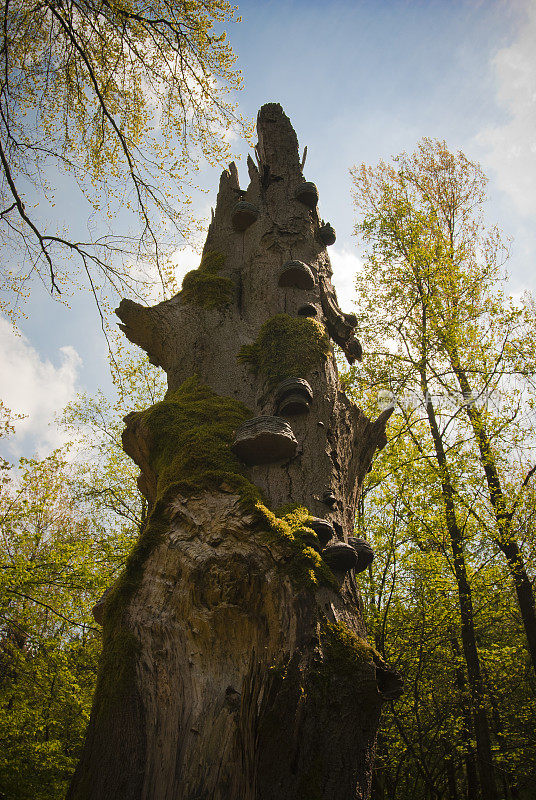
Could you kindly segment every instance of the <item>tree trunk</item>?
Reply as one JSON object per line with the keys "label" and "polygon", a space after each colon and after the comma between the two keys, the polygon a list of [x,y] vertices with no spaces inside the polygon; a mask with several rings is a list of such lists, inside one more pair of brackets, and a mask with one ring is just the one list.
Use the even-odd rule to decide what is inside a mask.
{"label": "tree trunk", "polygon": [[529,654],[533,669],[536,674],[536,610],[532,583],[527,573],[523,557],[518,544],[512,533],[512,522],[513,516],[508,500],[504,494],[495,458],[482,413],[471,401],[472,391],[466,372],[461,365],[456,348],[446,342],[446,348],[463,395],[468,400],[465,407],[479,448],[481,462],[488,486],[489,497],[496,521],[498,534],[494,539],[497,546],[505,557],[514,584],[525,631]]}
{"label": "tree trunk", "polygon": [[[467,800],[477,800],[478,796],[478,778],[476,769],[475,756],[472,740],[472,732],[471,715],[469,705],[466,698],[465,677],[464,669],[462,664],[458,663],[456,667],[456,683],[459,700],[462,710],[463,724],[461,730],[461,734],[464,750],[464,756],[466,779],[466,796]],[[459,662],[460,654],[460,649],[457,637],[453,634],[451,641],[454,656],[456,661]]]}
{"label": "tree trunk", "polygon": [[498,796],[495,778],[488,719],[484,704],[485,696],[474,627],[474,618],[471,589],[466,570],[462,536],[457,520],[454,499],[455,495],[449,473],[447,460],[433,405],[430,398],[424,368],[421,368],[421,379],[423,394],[426,399],[426,410],[441,479],[443,504],[445,509],[445,519],[453,553],[454,569],[457,584],[460,608],[462,645],[466,663],[471,696],[472,711],[476,741],[478,770],[482,792],[486,800],[497,800]]}
{"label": "tree trunk", "polygon": [[315,188],[303,180],[296,135],[278,104],[262,107],[258,120],[257,166],[248,158],[250,185],[242,192],[234,164],[223,175],[200,269],[186,276],[180,294],[150,309],[124,299],[118,310],[126,335],[167,371],[169,391],[164,402],[126,418],[124,447],[142,469],[139,484],[151,507],[146,526],[120,580],[105,602],[103,655],[86,743],[67,798],[74,800],[293,800],[353,800],[369,797],[375,738],[382,702],[400,695],[401,679],[367,643],[354,571],[363,569],[363,544],[348,544],[361,483],[376,450],[385,444],[386,413],[373,423],[342,393],[326,329],[352,361],[360,353],[351,318],[337,307],[324,240],[327,235],[316,210]]}
{"label": "tree trunk", "polygon": [[447,775],[447,783],[450,800],[459,800],[457,788],[456,774],[455,763],[453,755],[449,754],[445,758],[446,764],[445,764]]}

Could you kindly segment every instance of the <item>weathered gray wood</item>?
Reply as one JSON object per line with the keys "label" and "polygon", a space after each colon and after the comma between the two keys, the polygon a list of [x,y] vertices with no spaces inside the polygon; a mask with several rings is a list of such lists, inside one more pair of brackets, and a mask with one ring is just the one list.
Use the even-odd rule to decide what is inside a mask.
{"label": "weathered gray wood", "polygon": [[[306,381],[314,398],[307,412],[288,419],[296,444],[281,462],[245,465],[244,476],[258,489],[270,510],[293,503],[306,507],[312,518],[289,539],[224,479],[216,487],[195,489],[188,481],[161,490],[166,464],[154,458],[156,435],[144,414],[128,415],[123,445],[141,469],[139,485],[151,508],[146,532],[103,616],[104,653],[86,744],[68,796],[72,800],[363,800],[369,796],[375,737],[382,701],[400,691],[400,679],[368,644],[353,572],[332,573],[314,550],[337,539],[344,549],[353,532],[355,508],[362,482],[377,449],[384,445],[388,411],[373,422],[341,391],[332,349],[307,370],[280,375],[273,363],[275,380],[240,355],[275,317],[314,326],[303,314],[304,306],[317,308],[316,320],[344,347],[353,335],[356,319],[340,311],[331,280],[331,265],[319,232],[316,188],[304,181],[295,132],[278,104],[267,104],[259,111],[256,163],[248,157],[249,187],[241,189],[234,164],[221,175],[218,196],[203,255],[212,280],[222,279],[222,293],[197,301],[184,292],[149,309],[124,299],[117,310],[126,336],[166,370],[171,393],[193,376],[219,396],[239,401],[253,414],[244,429],[254,428],[261,416],[273,419],[278,384],[292,377]],[[314,279],[310,290],[278,285],[282,266],[291,260],[306,263]],[[236,203],[249,203],[259,214],[244,230],[236,230]],[[314,579],[302,565],[300,552],[313,566]]]}

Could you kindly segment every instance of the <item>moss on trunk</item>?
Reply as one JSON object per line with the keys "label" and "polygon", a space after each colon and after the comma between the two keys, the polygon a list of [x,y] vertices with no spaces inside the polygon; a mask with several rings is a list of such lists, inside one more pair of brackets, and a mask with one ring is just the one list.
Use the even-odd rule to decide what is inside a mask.
{"label": "moss on trunk", "polygon": [[184,303],[200,306],[206,309],[216,309],[222,312],[231,302],[234,295],[235,285],[231,278],[219,274],[225,262],[225,256],[221,253],[210,251],[203,254],[199,268],[189,272],[184,276],[180,296]]}
{"label": "moss on trunk", "polygon": [[230,449],[235,429],[252,415],[251,411],[234,399],[220,396],[194,376],[185,381],[178,389],[167,393],[163,401],[157,403],[142,413],[140,418],[147,428],[151,437],[149,445],[151,467],[157,476],[157,497],[161,498],[171,486],[189,491],[217,489],[224,483],[252,502],[260,497],[259,490],[244,476],[244,467]]}
{"label": "moss on trunk", "polygon": [[256,339],[252,344],[242,347],[239,354],[239,360],[250,365],[255,374],[263,377],[268,388],[273,388],[284,379],[292,377],[304,378],[327,359],[331,348],[328,334],[323,325],[309,318],[293,317],[286,314],[278,314],[263,324]]}

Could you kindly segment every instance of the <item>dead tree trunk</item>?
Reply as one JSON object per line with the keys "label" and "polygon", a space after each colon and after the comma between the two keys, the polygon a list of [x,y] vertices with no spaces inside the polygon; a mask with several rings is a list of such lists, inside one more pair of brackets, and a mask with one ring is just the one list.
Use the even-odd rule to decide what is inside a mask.
{"label": "dead tree trunk", "polygon": [[372,554],[365,541],[352,539],[354,512],[361,483],[376,450],[385,444],[386,413],[373,423],[341,392],[330,337],[340,344],[350,361],[360,357],[360,346],[352,331],[356,320],[338,309],[326,247],[335,232],[318,218],[316,187],[303,179],[295,132],[279,105],[263,106],[258,119],[257,165],[248,158],[250,187],[241,191],[234,164],[222,174],[217,202],[199,269],[186,275],[179,295],[150,309],[124,299],[118,310],[125,334],[168,372],[166,399],[142,413],[127,416],[123,446],[141,468],[139,485],[151,508],[147,524],[120,580],[102,603],[104,649],[86,743],[68,795],[71,800],[314,800],[353,800],[369,797],[375,738],[382,700],[400,695],[401,679],[367,643],[355,575],[369,564]]}

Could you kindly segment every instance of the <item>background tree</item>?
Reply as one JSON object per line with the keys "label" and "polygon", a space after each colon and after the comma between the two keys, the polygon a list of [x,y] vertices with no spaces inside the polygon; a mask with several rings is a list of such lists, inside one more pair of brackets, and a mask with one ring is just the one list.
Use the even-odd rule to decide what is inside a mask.
{"label": "background tree", "polygon": [[[498,767],[499,791],[510,797],[517,791],[511,763],[502,766],[505,738],[491,677],[490,656],[484,647],[480,615],[491,589],[480,578],[491,575],[485,564],[504,548],[487,473],[492,444],[495,468],[502,471],[502,486],[508,486],[508,501],[513,520],[532,473],[532,424],[530,416],[523,416],[520,396],[533,367],[525,339],[534,336],[528,308],[507,303],[497,289],[503,251],[496,230],[485,231],[480,215],[484,179],[479,169],[460,154],[451,157],[444,144],[424,140],[413,157],[402,155],[391,165],[353,170],[356,199],[365,216],[357,228],[368,245],[363,272],[358,278],[361,330],[368,355],[362,375],[351,375],[361,391],[366,384],[410,400],[401,404],[397,441],[410,440],[414,454],[395,469],[404,476],[395,495],[401,522],[405,514],[412,534],[406,541],[407,552],[435,550],[447,530],[454,548],[454,560],[445,553],[450,572],[459,572],[462,554],[465,565],[464,587],[458,578],[461,611],[468,596],[472,594],[473,667],[464,638],[458,643],[457,627],[442,632],[442,646],[455,657],[456,670],[447,681],[463,697],[465,684],[474,687],[469,702],[472,719],[462,714],[451,730],[459,732],[460,752],[464,751],[466,788],[469,796],[476,796],[471,739],[480,714],[493,731],[488,753],[478,752],[480,780],[485,796],[490,796],[490,787],[485,788],[493,759]],[[450,346],[454,341],[471,377],[475,397],[501,390],[503,403],[501,408],[475,406],[460,382]],[[457,796],[456,753],[447,751],[442,759],[445,790]],[[431,797],[439,791],[432,765],[421,758],[420,775],[426,778]],[[450,217],[434,206],[433,197],[440,184],[450,199]],[[484,455],[478,433],[485,422],[490,449]],[[525,690],[534,691],[522,658],[519,666]],[[430,511],[415,510],[416,498],[421,498],[424,488]],[[432,510],[435,515],[415,539],[415,521],[422,525]],[[418,687],[424,672],[410,665]],[[504,642],[519,654],[518,637]],[[429,600],[424,606],[428,617],[435,606]],[[392,598],[397,598],[399,591],[393,576]],[[515,572],[507,561],[512,576],[519,575],[519,560]],[[481,424],[474,429],[475,409]],[[463,650],[467,666],[458,662]],[[398,607],[392,599],[386,610]]]}
{"label": "background tree", "polygon": [[[155,264],[162,284],[166,283],[166,244],[172,236],[173,247],[188,231],[186,183],[199,158],[214,163],[228,155],[226,130],[239,120],[226,94],[240,86],[240,74],[233,70],[235,58],[221,25],[234,21],[234,8],[225,0],[197,0],[187,3],[165,0],[150,3],[72,0],[7,0],[3,5],[0,45],[0,239],[4,284],[3,311],[13,310],[13,297],[20,299],[30,278],[37,277],[55,294],[74,276],[77,267],[96,296],[103,281],[116,289],[126,285],[138,295],[145,281],[142,265]],[[90,220],[85,233],[72,220],[65,230],[46,221],[56,202],[55,186],[62,172],[82,192]],[[60,203],[60,209],[66,216],[71,210]]]}
{"label": "background tree", "polygon": [[[495,521],[495,542],[506,559],[515,588],[525,628],[529,653],[536,673],[536,612],[532,585],[516,535],[515,516],[519,497],[536,470],[534,455],[528,443],[533,430],[531,417],[521,419],[526,379],[534,374],[532,307],[527,304],[518,307],[506,301],[497,286],[507,251],[496,228],[486,228],[483,219],[485,177],[479,166],[460,154],[450,154],[445,143],[424,139],[413,156],[401,155],[391,167],[382,162],[375,170],[364,167],[353,171],[355,199],[365,216],[358,230],[374,249],[367,266],[383,286],[379,290],[393,315],[387,323],[397,334],[410,372],[418,366],[421,371],[419,391],[424,394],[436,391],[463,398],[453,423],[463,431],[460,416],[465,413],[486,481],[490,507]],[[508,471],[510,452],[517,453],[526,470],[523,478],[509,495],[501,471]],[[426,348],[426,369],[432,373],[430,389],[422,384],[422,348]],[[499,397],[505,404],[504,414],[494,410]],[[478,399],[492,399],[487,409]]]}
{"label": "background tree", "polygon": [[0,500],[1,559],[0,582],[0,658],[2,662],[0,690],[3,711],[0,744],[0,790],[6,798],[60,797],[71,769],[87,719],[91,688],[100,646],[98,633],[89,615],[91,604],[102,590],[107,578],[111,543],[95,519],[70,491],[68,466],[62,454],[56,452],[42,461],[22,461],[19,475],[5,483]]}
{"label": "background tree", "polygon": [[[390,428],[391,439],[368,476],[360,534],[366,536],[377,554],[369,575],[360,580],[370,627],[377,648],[393,661],[405,677],[406,692],[396,706],[387,710],[381,725],[373,800],[405,800],[409,798],[480,798],[480,783],[476,770],[475,736],[471,710],[472,701],[460,634],[460,614],[453,560],[446,528],[437,473],[405,432],[403,415],[395,412]],[[523,628],[500,551],[482,545],[482,535],[473,517],[469,517],[463,532],[465,561],[473,595],[475,631],[486,694],[484,700],[488,716],[500,798],[530,797],[534,773],[534,752],[529,728],[535,723],[534,686],[525,658]],[[456,460],[454,474],[464,474],[463,464]],[[421,424],[420,439],[425,440],[426,430]]]}

